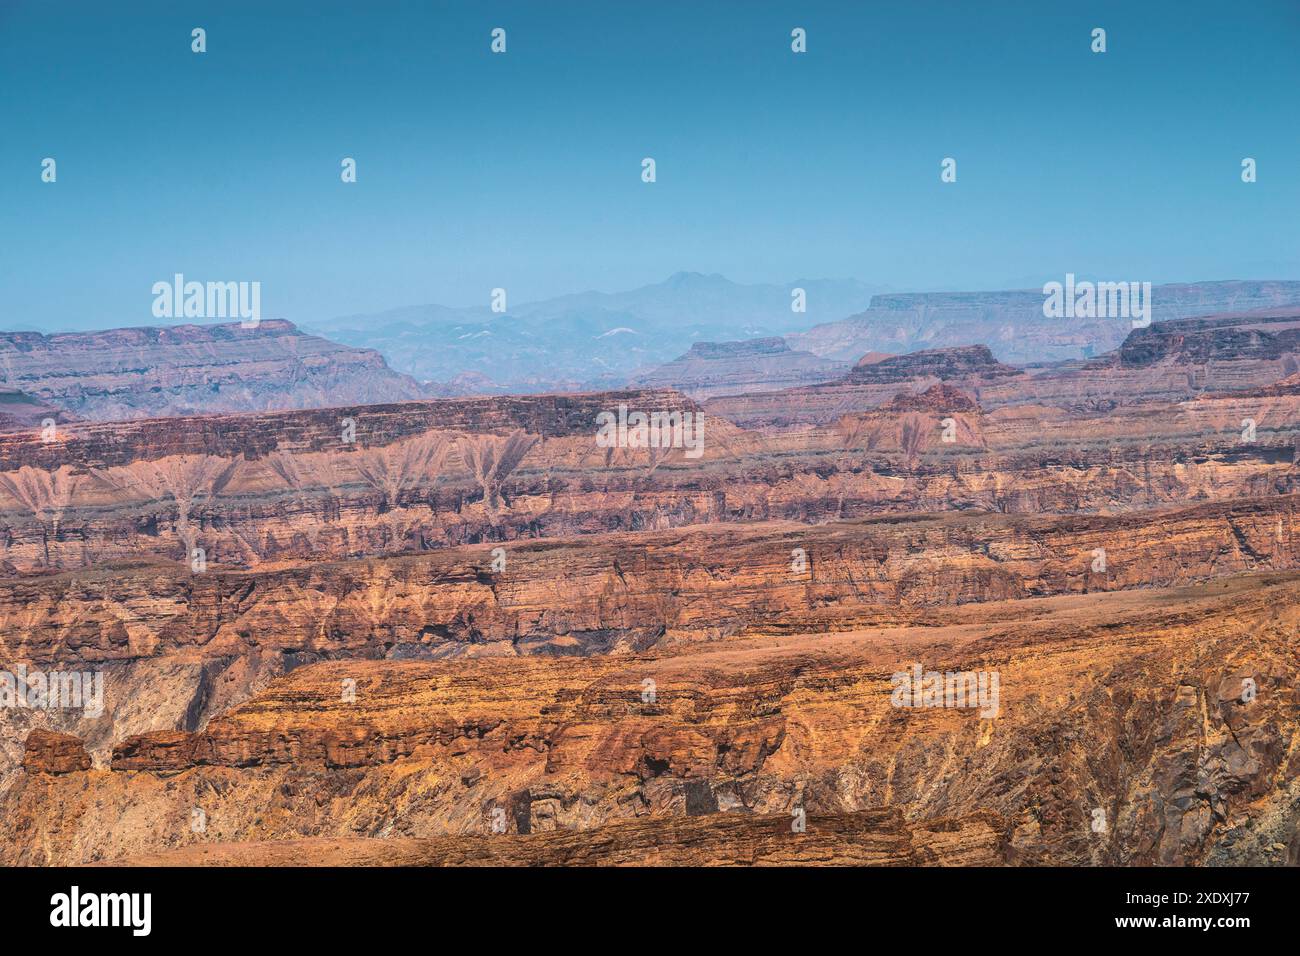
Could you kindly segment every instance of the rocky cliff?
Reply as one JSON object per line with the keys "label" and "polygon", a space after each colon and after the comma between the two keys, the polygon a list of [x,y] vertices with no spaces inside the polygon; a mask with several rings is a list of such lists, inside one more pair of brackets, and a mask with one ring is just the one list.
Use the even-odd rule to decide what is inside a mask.
{"label": "rocky cliff", "polygon": [[[1296,610],[1300,590],[1300,392],[1290,371],[1293,310],[1161,326],[1090,362],[1011,371],[981,348],[870,358],[839,382],[769,393],[787,420],[759,424],[729,397],[698,403],[671,390],[507,397],[60,425],[52,441],[31,432],[0,435],[0,672],[101,675],[104,710],[25,705],[11,692],[0,709],[0,862],[336,862],[679,863],[1279,864],[1300,859]],[[623,409],[704,415],[701,452],[598,440],[600,418]]]}
{"label": "rocky cliff", "polygon": [[[85,862],[177,849],[188,863],[211,851],[244,862],[284,859],[286,839],[384,837],[359,853],[393,862],[422,852],[436,861],[627,862],[631,848],[662,834],[666,861],[879,862],[958,862],[1169,864],[1284,861],[1297,847],[1296,679],[1297,577],[1293,574],[1158,592],[1097,594],[973,606],[970,616],[929,626],[748,637],[654,656],[431,662],[334,662],[301,667],[196,732],[159,732],[123,739],[106,769],[18,777],[0,799],[3,862]],[[939,673],[996,673],[1000,679],[996,707],[896,706],[898,676],[919,667]],[[800,809],[806,813],[804,834],[790,828]],[[431,845],[387,842],[460,837]]]}
{"label": "rocky cliff", "polygon": [[256,328],[244,328],[238,323],[128,328],[91,332],[47,334],[20,332],[0,333],[0,382],[83,418],[99,420],[131,419],[169,415],[196,415],[235,411],[329,406],[419,398],[423,392],[414,380],[392,371],[377,351],[349,347],[303,333],[285,320],[263,320]]}
{"label": "rocky cliff", "polygon": [[696,343],[682,357],[630,378],[630,385],[639,388],[673,388],[696,399],[824,382],[840,378],[848,368],[847,363],[821,358],[810,353],[795,351],[780,337],[771,337],[734,342]]}
{"label": "rocky cliff", "polygon": [[996,361],[986,345],[971,346],[913,352],[905,355],[881,357],[873,353],[860,360],[841,381],[846,383],[863,384],[901,384],[921,380],[936,379],[942,381],[965,380],[993,381],[1002,378],[1019,376],[1020,370]]}
{"label": "rocky cliff", "polygon": [[705,414],[701,457],[689,458],[684,448],[603,448],[597,443],[597,416],[618,408],[695,410],[690,401],[669,393],[621,393],[419,403],[351,409],[74,426],[49,443],[32,436],[0,436],[0,575],[46,573],[144,557],[189,562],[198,547],[207,566],[252,568],[306,560],[336,560],[472,544],[766,520],[810,522],[943,510],[985,510],[1005,513],[1122,511],[1199,499],[1286,494],[1298,487],[1295,462],[1300,395],[1210,395],[1185,403],[1148,402],[1115,416],[1111,410],[1009,406],[986,413],[970,393],[946,383],[919,393],[904,391],[874,409],[841,412],[824,426],[768,432],[741,428]]}
{"label": "rocky cliff", "polygon": [[1116,408],[1155,402],[1177,402],[1229,391],[1250,392],[1300,372],[1300,308],[1290,307],[1152,324],[1149,328],[1129,329],[1116,349],[1091,359],[1015,367],[996,361],[988,350],[978,346],[941,348],[891,357],[874,354],[864,357],[852,371],[838,380],[775,391],[752,390],[746,394],[714,397],[706,402],[709,412],[744,427],[785,427],[828,423],[843,414],[871,409],[889,401],[901,388],[915,393],[942,382],[970,392],[986,410],[1019,404],[1108,412]]}

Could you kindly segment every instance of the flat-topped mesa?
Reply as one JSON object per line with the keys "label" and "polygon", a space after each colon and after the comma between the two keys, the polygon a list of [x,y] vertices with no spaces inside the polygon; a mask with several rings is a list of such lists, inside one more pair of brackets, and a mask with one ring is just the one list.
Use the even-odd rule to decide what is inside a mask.
{"label": "flat-topped mesa", "polygon": [[140,348],[167,345],[205,344],[281,336],[287,334],[304,335],[292,322],[282,319],[266,319],[246,326],[238,322],[199,325],[195,324],[168,326],[139,326],[87,331],[44,333],[30,331],[0,332],[0,348],[13,348],[28,352],[53,351],[61,349],[81,350],[127,346]]}
{"label": "flat-topped mesa", "polygon": [[971,345],[959,347],[928,350],[878,359],[873,355],[865,356],[844,378],[844,383],[863,384],[877,384],[899,382],[920,378],[934,377],[942,380],[975,377],[988,380],[1019,375],[1020,370],[997,361],[986,345]]}
{"label": "flat-topped mesa", "polygon": [[686,356],[704,358],[725,358],[758,355],[773,355],[792,351],[784,339],[780,337],[775,336],[754,339],[720,342],[693,342]]}
{"label": "flat-topped mesa", "polygon": [[237,322],[206,325],[152,326],[68,333],[0,332],[0,360],[5,384],[88,419],[116,420],[180,414],[204,414],[277,408],[297,408],[422,398],[426,392],[414,379],[391,370],[378,351],[347,346],[304,333],[286,320],[268,319],[246,327]]}
{"label": "flat-topped mesa", "polygon": [[724,394],[735,394],[830,381],[843,374],[847,367],[846,363],[819,357],[808,352],[793,350],[780,336],[736,341],[694,343],[687,352],[672,361],[641,373],[633,378],[630,384],[637,387],[672,387],[698,398]]}
{"label": "flat-topped mesa", "polygon": [[1300,369],[1294,354],[1300,353],[1300,309],[1292,308],[1154,323],[1150,326],[1132,330],[1114,355],[1100,357],[1094,365],[1110,365],[1125,368],[1142,368],[1165,362],[1187,365],[1202,364],[1213,361],[1291,361],[1290,374]]}
{"label": "flat-topped mesa", "polygon": [[26,740],[24,748],[23,768],[29,774],[64,774],[91,769],[91,760],[80,737],[39,728],[31,731]]}

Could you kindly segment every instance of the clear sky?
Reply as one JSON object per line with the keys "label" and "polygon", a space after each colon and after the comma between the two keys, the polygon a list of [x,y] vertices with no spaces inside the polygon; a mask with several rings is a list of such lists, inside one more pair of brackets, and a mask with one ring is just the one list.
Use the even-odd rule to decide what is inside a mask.
{"label": "clear sky", "polygon": [[[1071,272],[1152,282],[1224,278],[1300,278],[1300,2],[883,2],[438,2],[60,2],[0,0],[0,329],[150,324],[151,284],[183,271],[189,279],[261,281],[264,315],[300,321],[419,303],[485,304],[492,287],[507,287],[512,303],[586,289],[617,290],[657,281],[678,270],[717,271],[741,283],[849,276],[903,290],[1030,287]],[[1258,183],[1242,184],[1239,165],[1244,156],[1258,160]],[[507,54],[490,53],[490,30],[507,29]],[[357,159],[358,183],[340,182],[341,158]],[[942,158],[957,158],[957,183],[940,183]],[[806,28],[808,53],[791,53],[790,30]],[[190,30],[206,28],[208,52],[192,54]],[[1090,31],[1106,28],[1108,52],[1092,54]],[[41,183],[41,160],[57,159],[57,183]],[[656,158],[658,182],[640,181],[644,156]]]}

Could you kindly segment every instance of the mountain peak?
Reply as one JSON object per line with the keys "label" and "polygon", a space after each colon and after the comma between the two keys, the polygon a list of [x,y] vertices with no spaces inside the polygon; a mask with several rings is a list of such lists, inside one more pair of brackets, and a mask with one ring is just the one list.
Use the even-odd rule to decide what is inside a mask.
{"label": "mountain peak", "polygon": [[730,285],[730,281],[718,273],[707,274],[689,271],[680,271],[673,274],[666,279],[663,285],[670,288],[698,287]]}

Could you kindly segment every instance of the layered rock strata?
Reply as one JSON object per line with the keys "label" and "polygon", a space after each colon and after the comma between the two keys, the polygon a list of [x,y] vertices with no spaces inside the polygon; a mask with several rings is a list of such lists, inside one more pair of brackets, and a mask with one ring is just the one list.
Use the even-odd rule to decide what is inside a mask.
{"label": "layered rock strata", "polygon": [[[976,606],[966,622],[816,634],[757,636],[655,656],[432,662],[331,662],[300,668],[194,733],[156,732],[126,739],[116,747],[110,769],[18,777],[0,798],[3,862],[87,862],[188,847],[319,837],[413,838],[566,832],[559,842],[593,862],[628,849],[613,826],[634,818],[667,833],[684,825],[710,846],[774,817],[787,831],[801,808],[813,833],[820,817],[887,806],[912,833],[953,834],[952,823],[983,814],[985,833],[966,859],[1015,863],[1170,864],[1285,861],[1288,847],[1300,846],[1296,757],[1298,578],[1288,573],[1157,592],[1094,594]],[[899,680],[919,667],[924,672],[998,675],[996,696],[945,706],[918,695],[899,705]],[[889,823],[902,859],[909,861],[899,827]],[[200,833],[189,824],[197,808],[206,824]],[[852,845],[837,860],[852,862]]]}

